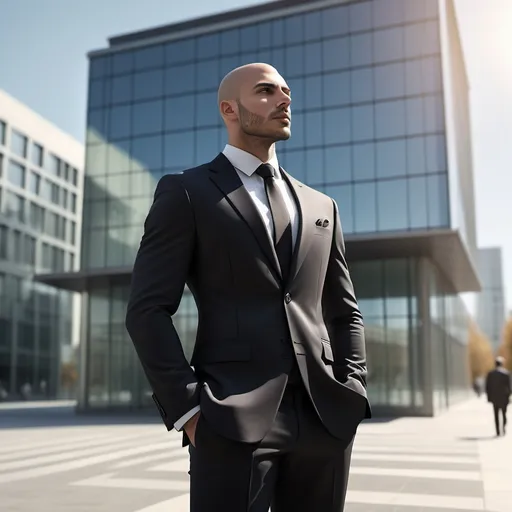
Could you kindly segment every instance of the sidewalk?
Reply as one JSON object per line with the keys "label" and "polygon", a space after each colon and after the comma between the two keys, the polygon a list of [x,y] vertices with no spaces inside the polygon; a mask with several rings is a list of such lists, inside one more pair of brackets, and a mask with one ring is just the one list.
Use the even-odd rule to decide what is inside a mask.
{"label": "sidewalk", "polygon": [[[386,424],[371,424],[363,425],[360,432],[362,439],[371,432],[388,437],[400,436],[405,446],[417,443],[418,448],[423,445],[430,447],[437,444],[445,450],[469,450],[474,447],[479,462],[480,480],[483,486],[483,510],[487,512],[512,512],[512,424],[507,435],[499,438],[495,437],[495,432],[492,408],[483,398],[474,399],[455,406],[448,411],[434,418],[401,418]],[[423,506],[428,507],[434,505],[426,502]]]}

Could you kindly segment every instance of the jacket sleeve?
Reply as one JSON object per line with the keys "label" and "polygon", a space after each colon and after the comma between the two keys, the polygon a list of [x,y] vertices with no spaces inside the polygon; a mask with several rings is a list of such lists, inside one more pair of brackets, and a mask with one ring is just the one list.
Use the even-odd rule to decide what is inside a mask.
{"label": "jacket sleeve", "polygon": [[193,256],[195,240],[195,225],[192,207],[180,175],[166,175],[158,182],[153,202],[144,224],[144,231],[134,265],[126,316],[126,326],[154,394],[153,398],[169,431],[176,421],[199,404],[199,386],[193,370],[187,361],[177,332],[172,319],[180,304]]}
{"label": "jacket sleeve", "polygon": [[[334,221],[334,231],[331,249],[324,286],[322,301],[324,320],[329,331],[331,342],[334,351],[338,375],[341,367],[341,374],[345,380],[344,384],[350,388],[366,397],[367,377],[366,354],[363,318],[358,306],[353,286],[345,256],[345,247],[337,204],[333,199]],[[367,406],[367,418],[371,415],[369,404]]]}

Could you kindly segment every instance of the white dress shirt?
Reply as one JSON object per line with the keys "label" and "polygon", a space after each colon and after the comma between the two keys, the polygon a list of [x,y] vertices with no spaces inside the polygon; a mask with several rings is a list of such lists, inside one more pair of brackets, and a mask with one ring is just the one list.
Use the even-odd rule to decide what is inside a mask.
{"label": "white dress shirt", "polygon": [[[270,242],[273,243],[273,235],[274,227],[270,208],[266,192],[263,178],[255,172],[263,162],[255,156],[245,151],[228,144],[224,148],[223,153],[233,166],[238,174],[243,184],[249,193],[262,218],[263,223],[266,227]],[[276,185],[282,194],[291,220],[292,232],[292,244],[295,246],[298,230],[298,212],[296,203],[287,183],[283,178],[280,171],[277,157],[274,155],[267,163],[271,164],[275,170]],[[182,429],[184,424],[200,410],[200,406],[196,406],[177,421],[174,426],[178,431]]]}

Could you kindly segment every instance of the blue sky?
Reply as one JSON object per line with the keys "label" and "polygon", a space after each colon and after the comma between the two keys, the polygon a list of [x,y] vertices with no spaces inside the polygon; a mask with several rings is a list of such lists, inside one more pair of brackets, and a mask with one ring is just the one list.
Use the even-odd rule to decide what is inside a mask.
{"label": "blue sky", "polygon": [[[110,36],[217,12],[264,2],[245,0],[199,0],[181,3],[176,0],[90,0],[83,2],[64,0],[0,0],[0,87],[78,139],[83,140],[85,125],[87,62],[87,51],[105,47]],[[456,4],[471,90],[471,105],[478,239],[479,246],[502,246],[508,309],[512,309],[512,141],[511,137],[512,101],[512,0],[456,0]]]}

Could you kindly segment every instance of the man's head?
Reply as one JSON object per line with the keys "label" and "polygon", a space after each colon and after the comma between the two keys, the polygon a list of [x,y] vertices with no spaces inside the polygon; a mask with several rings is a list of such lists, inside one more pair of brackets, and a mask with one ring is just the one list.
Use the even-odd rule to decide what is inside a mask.
{"label": "man's head", "polygon": [[505,360],[502,356],[498,356],[495,361],[497,367],[499,368],[504,366]]}
{"label": "man's head", "polygon": [[290,91],[284,79],[280,75],[275,68],[267,64],[257,63],[246,65],[235,69],[226,75],[219,86],[218,95],[218,101],[220,113],[226,125],[230,140],[236,142],[255,138],[270,144],[280,140],[287,140],[291,134]]}

